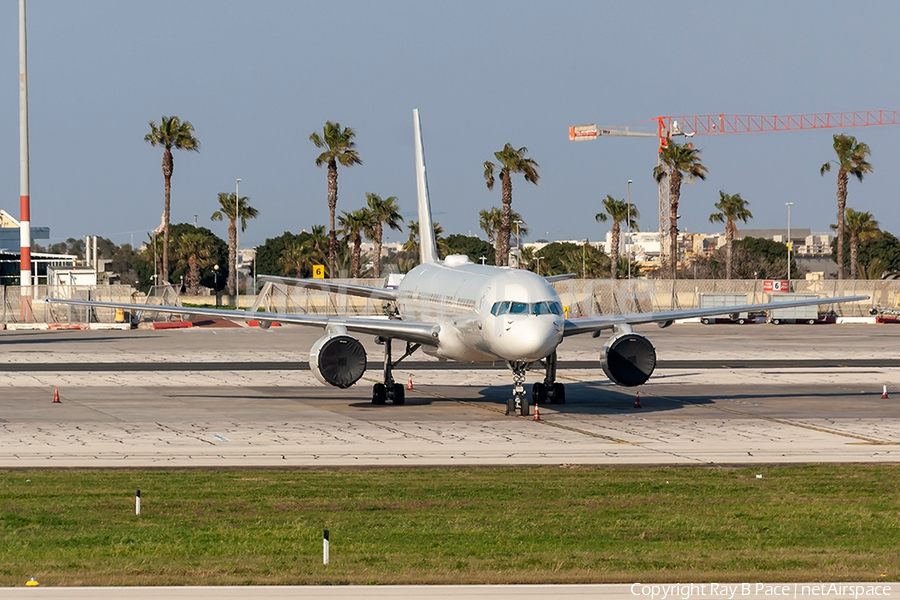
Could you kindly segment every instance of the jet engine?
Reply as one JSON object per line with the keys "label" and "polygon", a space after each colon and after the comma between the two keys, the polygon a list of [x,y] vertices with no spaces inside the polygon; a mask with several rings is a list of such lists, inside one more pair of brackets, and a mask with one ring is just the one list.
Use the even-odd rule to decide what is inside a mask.
{"label": "jet engine", "polygon": [[656,366],[656,356],[655,349],[646,337],[632,332],[626,333],[622,332],[609,339],[603,347],[601,357],[601,366],[604,372],[610,380],[620,385],[630,387],[642,385],[648,380]]}
{"label": "jet engine", "polygon": [[365,372],[367,365],[366,353],[364,347],[357,339],[345,334],[327,334],[315,342],[310,351],[309,360],[310,368],[315,376],[320,382],[340,388],[348,388],[357,382]]}

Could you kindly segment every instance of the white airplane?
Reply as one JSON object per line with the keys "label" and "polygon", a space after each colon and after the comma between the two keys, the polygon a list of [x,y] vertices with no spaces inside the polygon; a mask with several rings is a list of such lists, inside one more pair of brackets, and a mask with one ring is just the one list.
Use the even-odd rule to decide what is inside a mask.
{"label": "white airplane", "polygon": [[[640,386],[653,374],[657,359],[654,347],[646,337],[633,331],[632,325],[655,323],[665,328],[678,319],[719,315],[723,307],[565,319],[558,294],[547,279],[532,272],[470,263],[466,256],[452,254],[442,261],[437,256],[427,182],[420,119],[415,109],[414,120],[421,264],[408,273],[396,290],[315,280],[264,276],[265,279],[326,291],[393,301],[397,309],[390,319],[270,313],[220,309],[172,307],[48,298],[48,302],[194,315],[217,316],[237,320],[259,320],[262,324],[276,322],[324,327],[324,335],[313,344],[309,357],[310,368],[320,382],[344,389],[355,384],[368,368],[365,347],[352,334],[376,335],[376,342],[384,346],[383,382],[373,384],[372,403],[404,404],[404,384],[395,382],[392,371],[399,363],[419,349],[440,359],[472,363],[505,361],[513,374],[513,394],[507,401],[506,412],[528,416],[530,404],[524,385],[526,372],[537,364],[545,370],[544,380],[532,385],[532,403],[565,403],[565,386],[556,380],[557,350],[566,336],[589,333],[597,337],[607,330],[612,333],[599,354],[602,369],[610,380],[622,386]],[[841,297],[728,307],[730,313],[864,300],[869,296]],[[406,352],[395,362],[391,353],[392,340],[406,341]]]}

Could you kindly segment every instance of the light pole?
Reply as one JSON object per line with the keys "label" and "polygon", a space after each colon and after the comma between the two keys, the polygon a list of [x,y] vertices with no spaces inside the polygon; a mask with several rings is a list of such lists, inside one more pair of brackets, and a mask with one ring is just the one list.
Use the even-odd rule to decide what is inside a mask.
{"label": "light pole", "polygon": [[792,252],[791,229],[791,210],[792,202],[786,202],[787,210],[787,250],[788,248],[787,259],[788,293],[791,289],[791,258]]}
{"label": "light pole", "polygon": [[626,205],[628,236],[626,246],[626,251],[628,263],[628,269],[627,278],[631,280],[631,255],[630,253],[631,237],[630,202],[630,186],[633,181],[631,180],[627,180],[626,193]]}
{"label": "light pole", "polygon": [[236,191],[235,210],[235,262],[234,266],[235,298],[235,305],[239,310],[239,273],[238,269],[239,253],[239,234],[240,230],[239,207],[239,184],[242,180],[238,177],[235,187]]}
{"label": "light pole", "polygon": [[538,256],[536,257],[537,265],[537,274],[540,275],[540,262],[543,258],[542,256]]}
{"label": "light pole", "polygon": [[219,304],[219,299],[217,283],[217,278],[219,267],[216,263],[213,268],[214,274],[214,286],[215,302],[215,306],[218,310]]}
{"label": "light pole", "polygon": [[517,244],[517,250],[521,251],[520,234],[520,225],[524,223],[524,222],[520,220],[516,220],[515,222],[516,226]]}

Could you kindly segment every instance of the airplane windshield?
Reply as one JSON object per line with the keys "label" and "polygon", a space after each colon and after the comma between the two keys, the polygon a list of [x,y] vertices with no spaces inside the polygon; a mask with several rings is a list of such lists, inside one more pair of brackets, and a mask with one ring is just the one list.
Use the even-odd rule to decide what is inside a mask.
{"label": "airplane windshield", "polygon": [[533,303],[529,303],[505,301],[495,302],[491,309],[491,314],[498,316],[505,314],[521,314],[542,315],[547,314],[562,315],[562,306],[557,302],[546,301]]}

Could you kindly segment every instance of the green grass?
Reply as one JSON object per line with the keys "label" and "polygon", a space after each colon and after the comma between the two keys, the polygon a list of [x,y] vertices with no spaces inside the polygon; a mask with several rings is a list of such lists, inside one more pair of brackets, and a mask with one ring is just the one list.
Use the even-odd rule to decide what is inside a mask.
{"label": "green grass", "polygon": [[[393,470],[239,470],[223,471],[23,470],[0,471],[0,586],[21,585],[33,574],[43,585],[352,584],[427,583],[879,580],[900,578],[900,554],[896,550],[900,521],[900,468],[893,466],[827,466],[736,468],[611,468],[571,467]],[[322,565],[322,531],[331,532],[331,565]],[[134,516],[134,490],[142,490],[143,515]]]}

